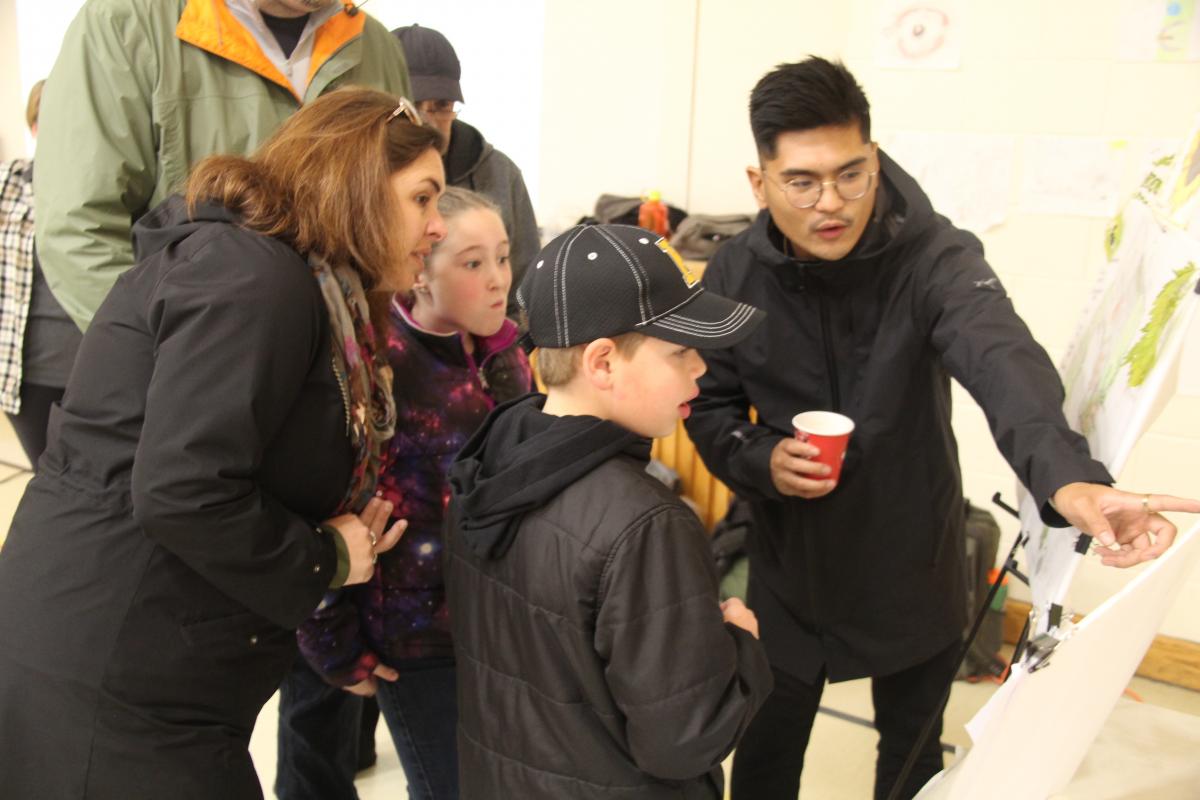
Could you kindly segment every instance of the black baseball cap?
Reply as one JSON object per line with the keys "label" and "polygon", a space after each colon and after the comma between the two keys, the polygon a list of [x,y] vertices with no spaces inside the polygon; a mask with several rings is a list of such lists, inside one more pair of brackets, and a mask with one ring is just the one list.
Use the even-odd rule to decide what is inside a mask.
{"label": "black baseball cap", "polygon": [[401,42],[408,68],[414,102],[429,100],[450,100],[464,102],[460,83],[461,77],[461,65],[453,47],[443,34],[436,30],[415,24],[391,31]]}
{"label": "black baseball cap", "polygon": [[676,344],[703,349],[733,346],[752,332],[766,316],[762,310],[709,292],[699,285],[699,279],[665,239],[650,231],[635,226],[602,224],[577,226],[556,237],[541,250],[527,270],[515,298],[528,316],[528,337],[536,347],[565,348],[629,332],[638,332]]}

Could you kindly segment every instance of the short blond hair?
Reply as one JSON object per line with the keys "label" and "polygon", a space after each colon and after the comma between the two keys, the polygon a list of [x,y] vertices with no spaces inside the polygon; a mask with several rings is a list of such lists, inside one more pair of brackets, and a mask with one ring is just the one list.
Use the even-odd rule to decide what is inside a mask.
{"label": "short blond hair", "polygon": [[[567,348],[538,348],[535,353],[538,376],[547,388],[565,385],[573,379],[577,373],[584,349],[591,343],[586,343]],[[610,337],[615,343],[617,352],[626,359],[631,358],[648,336],[638,332],[629,332]]]}
{"label": "short blond hair", "polygon": [[26,119],[27,125],[31,131],[35,128],[38,122],[40,103],[45,80],[43,79],[34,84],[30,92],[27,103],[26,112]]}

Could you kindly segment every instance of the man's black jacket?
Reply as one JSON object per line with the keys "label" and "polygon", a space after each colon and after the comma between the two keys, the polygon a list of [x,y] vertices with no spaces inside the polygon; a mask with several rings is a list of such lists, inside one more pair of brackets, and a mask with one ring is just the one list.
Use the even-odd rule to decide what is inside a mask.
{"label": "man's black jacket", "polygon": [[[709,469],[752,505],[750,605],[759,617],[763,641],[773,665],[810,681],[824,664],[832,681],[891,674],[928,659],[960,636],[965,624],[962,486],[951,416],[950,377],[960,381],[984,410],[997,445],[1022,482],[1032,491],[1048,524],[1065,524],[1047,504],[1055,490],[1072,481],[1112,482],[1104,467],[1090,458],[1084,438],[1070,430],[1062,414],[1063,388],[1054,366],[1017,314],[974,237],[935,213],[917,183],[881,152],[882,184],[875,214],[853,252],[838,262],[798,261],[783,254],[780,234],[764,209],[753,226],[719,250],[705,272],[703,285],[720,294],[767,310],[767,320],[748,339],[728,350],[703,352],[708,368],[686,427]],[[775,490],[769,472],[769,456],[797,412],[816,409],[839,411],[856,421],[838,488],[821,499],[785,498]],[[750,406],[758,409],[758,425],[747,421]]]}

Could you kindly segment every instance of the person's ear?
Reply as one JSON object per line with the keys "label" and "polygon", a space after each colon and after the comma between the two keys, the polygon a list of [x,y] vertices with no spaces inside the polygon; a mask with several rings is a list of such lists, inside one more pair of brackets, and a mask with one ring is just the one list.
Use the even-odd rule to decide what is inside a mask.
{"label": "person's ear", "polygon": [[428,295],[430,290],[425,268],[422,268],[415,276],[412,286],[412,290],[415,294]]}
{"label": "person's ear", "polygon": [[613,384],[615,363],[617,352],[615,342],[609,338],[600,338],[589,343],[584,349],[581,359],[580,369],[591,385],[598,389],[607,390],[611,388]]}
{"label": "person's ear", "polygon": [[765,192],[763,172],[761,168],[747,165],[746,172],[749,183],[759,208],[763,209],[767,207]]}

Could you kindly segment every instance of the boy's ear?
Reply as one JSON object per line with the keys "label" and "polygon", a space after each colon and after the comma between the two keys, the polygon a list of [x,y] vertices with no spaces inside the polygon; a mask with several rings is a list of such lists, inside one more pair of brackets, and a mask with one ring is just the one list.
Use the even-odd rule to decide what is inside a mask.
{"label": "boy's ear", "polygon": [[617,353],[616,344],[611,338],[600,338],[589,343],[584,349],[581,359],[580,370],[590,384],[596,388],[604,390],[612,387],[614,361]]}

